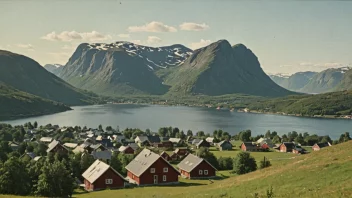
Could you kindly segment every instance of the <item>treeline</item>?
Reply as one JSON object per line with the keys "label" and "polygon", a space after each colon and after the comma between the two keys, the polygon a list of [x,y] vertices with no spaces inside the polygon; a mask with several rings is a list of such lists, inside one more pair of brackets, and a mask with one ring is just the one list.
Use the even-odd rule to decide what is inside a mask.
{"label": "treeline", "polygon": [[289,132],[280,136],[276,131],[271,132],[269,129],[263,136],[263,134],[252,137],[251,130],[245,130],[233,136],[234,141],[235,140],[240,140],[244,142],[248,142],[250,141],[255,142],[261,138],[266,138],[271,139],[274,144],[278,144],[284,142],[293,142],[301,144],[303,146],[312,146],[317,143],[324,143],[328,142],[332,144],[336,144],[344,142],[351,140],[351,138],[349,132],[346,132],[340,135],[340,138],[337,140],[332,140],[329,135],[321,136],[316,135],[318,134],[312,134],[312,135],[307,132],[301,133],[299,133],[295,131]]}

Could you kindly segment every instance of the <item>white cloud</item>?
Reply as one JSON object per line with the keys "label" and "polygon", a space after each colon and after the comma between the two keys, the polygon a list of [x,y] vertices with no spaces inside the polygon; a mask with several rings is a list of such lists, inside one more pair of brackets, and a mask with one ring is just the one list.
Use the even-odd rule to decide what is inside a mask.
{"label": "white cloud", "polygon": [[131,42],[135,44],[142,44],[142,41],[140,40],[132,40]]}
{"label": "white cloud", "polygon": [[66,63],[72,54],[73,53],[63,52],[49,52],[47,53],[51,58],[52,62],[60,64],[66,64]]}
{"label": "white cloud", "polygon": [[30,51],[34,51],[34,49],[32,45],[30,44],[17,44],[16,46],[20,48],[26,49]]}
{"label": "white cloud", "polygon": [[118,37],[123,38],[130,38],[130,34],[118,34]]}
{"label": "white cloud", "polygon": [[209,26],[208,25],[204,23],[200,24],[190,22],[186,22],[179,25],[179,26],[181,30],[190,31],[203,31],[209,29]]}
{"label": "white cloud", "polygon": [[210,44],[211,42],[211,40],[206,40],[202,39],[198,42],[191,43],[191,45],[190,45],[192,49],[196,49],[204,47]]}
{"label": "white cloud", "polygon": [[97,41],[101,41],[109,39],[111,39],[111,36],[109,35],[105,35],[96,31],[88,32],[84,32],[68,31],[64,31],[60,33],[52,32],[40,38],[51,41],[64,41],[66,42],[74,40],[80,40],[93,41],[91,42]]}
{"label": "white cloud", "polygon": [[150,44],[159,43],[163,40],[159,38],[160,37],[152,36],[148,36],[147,43]]}
{"label": "white cloud", "polygon": [[343,67],[344,65],[344,64],[336,62],[320,63],[319,63],[303,62],[298,64],[301,66],[306,67],[313,67],[328,68],[334,68]]}
{"label": "white cloud", "polygon": [[174,27],[166,25],[160,22],[153,21],[151,22],[141,26],[132,26],[128,27],[128,31],[131,32],[177,32],[177,29]]}

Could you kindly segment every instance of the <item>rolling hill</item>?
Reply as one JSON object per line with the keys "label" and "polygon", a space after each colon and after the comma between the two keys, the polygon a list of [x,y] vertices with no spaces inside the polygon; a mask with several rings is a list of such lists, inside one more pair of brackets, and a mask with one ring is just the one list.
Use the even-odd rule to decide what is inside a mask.
{"label": "rolling hill", "polygon": [[64,103],[68,105],[80,105],[89,104],[92,102],[92,98],[89,94],[70,85],[63,80],[51,73],[47,71],[40,65],[35,61],[25,56],[7,51],[0,50],[0,82],[10,86],[21,91],[29,93],[44,98],[55,101]]}
{"label": "rolling hill", "polygon": [[288,95],[293,93],[275,84],[264,72],[261,67],[257,57],[245,46],[241,44],[231,46],[229,42],[225,40],[220,40],[207,46],[194,51],[194,53],[181,65],[168,75],[165,79],[165,83],[171,86],[170,94],[181,95],[193,94],[208,95],[213,96],[238,93],[261,96],[281,96]]}
{"label": "rolling hill", "polygon": [[4,84],[0,83],[0,102],[1,106],[0,111],[0,120],[20,118],[24,117],[35,116],[60,112],[70,110],[69,107],[61,103],[56,102],[41,98],[37,96],[20,91],[13,88]]}

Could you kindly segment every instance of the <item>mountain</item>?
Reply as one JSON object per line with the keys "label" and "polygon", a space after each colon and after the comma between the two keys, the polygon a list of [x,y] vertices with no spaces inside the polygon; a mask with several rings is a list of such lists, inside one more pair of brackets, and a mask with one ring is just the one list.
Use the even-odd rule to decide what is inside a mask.
{"label": "mountain", "polygon": [[270,78],[276,83],[282,87],[289,90],[294,91],[300,91],[304,86],[308,84],[308,83],[315,74],[317,74],[317,72],[314,72],[309,71],[305,72],[299,72],[292,75],[291,76],[279,74],[274,75],[270,75]]}
{"label": "mountain", "polygon": [[342,79],[341,80],[335,87],[333,90],[336,91],[348,90],[352,90],[352,69],[350,67],[346,67],[341,69],[341,73],[343,73],[344,74]]}
{"label": "mountain", "polygon": [[73,85],[79,88],[87,89],[105,95],[120,95],[145,94],[162,95],[168,91],[168,86],[164,85],[162,80],[153,72],[159,70],[177,66],[183,63],[193,51],[181,45],[175,45],[156,48],[139,45],[128,42],[115,42],[117,43],[106,44],[98,43],[92,44],[84,43],[78,46],[76,50],[63,69],[59,76]]}
{"label": "mountain", "polygon": [[220,40],[207,46],[194,51],[192,55],[172,73],[166,77],[165,82],[166,84],[171,86],[170,94],[198,94],[214,96],[219,95],[239,93],[244,94],[264,96],[282,96],[292,94],[292,92],[288,91],[274,83],[264,72],[261,67],[257,57],[246,46],[239,44],[231,46],[229,42],[225,40]]}
{"label": "mountain", "polygon": [[47,64],[43,66],[45,67],[44,68],[48,71],[56,75],[57,76],[61,75],[60,74],[63,69],[63,65],[57,64]]}
{"label": "mountain", "polygon": [[[343,68],[334,68],[328,69],[314,75],[311,79],[300,91],[300,92],[307,93],[323,93],[330,92],[338,90],[342,90],[349,85],[352,83],[348,84],[348,79],[347,77],[345,81],[347,84],[341,84],[347,70],[348,72],[350,68],[346,67],[341,67]],[[338,87],[339,85],[340,89]]]}
{"label": "mountain", "polygon": [[0,111],[0,120],[10,119],[17,118],[32,116],[37,116],[47,114],[60,112],[70,110],[70,108],[60,103],[41,98],[37,96],[17,90],[7,85],[0,83],[0,102],[1,106]]}
{"label": "mountain", "polygon": [[58,77],[51,73],[47,71],[40,65],[35,61],[25,56],[13,53],[8,51],[4,51],[0,50],[0,82],[10,86],[21,91],[25,92],[51,100],[63,103],[69,105],[78,105],[89,104],[92,98],[86,93],[70,85]]}

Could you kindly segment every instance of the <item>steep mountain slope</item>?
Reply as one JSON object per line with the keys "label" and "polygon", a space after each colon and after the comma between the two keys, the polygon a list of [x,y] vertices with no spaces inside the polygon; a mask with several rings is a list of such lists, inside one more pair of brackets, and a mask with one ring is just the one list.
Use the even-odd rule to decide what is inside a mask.
{"label": "steep mountain slope", "polygon": [[[333,68],[325,70],[313,76],[307,85],[303,87],[300,91],[306,93],[324,93],[333,91],[338,89],[336,87],[340,84],[344,76],[345,72],[349,70],[349,68],[345,67],[343,68]],[[343,85],[340,86],[343,87]]]}
{"label": "steep mountain slope", "polygon": [[239,44],[232,47],[227,40],[221,40],[220,41],[213,43],[206,47],[196,50],[182,65],[178,67],[176,71],[169,75],[166,79],[166,84],[171,85],[170,94],[201,94],[214,96],[219,95],[238,93],[263,96],[282,96],[292,94],[292,92],[288,91],[274,83],[263,71],[256,56],[248,49],[244,45]]}
{"label": "steep mountain slope", "polygon": [[352,70],[351,68],[347,68],[342,71],[343,72],[344,72],[343,78],[341,80],[337,86],[336,84],[336,86],[333,90],[335,91],[350,90],[352,89]]}
{"label": "steep mountain slope", "polygon": [[169,88],[155,75],[154,71],[176,66],[182,63],[193,51],[181,45],[175,45],[156,48],[138,45],[127,42],[117,42],[110,44],[89,44],[85,43],[78,46],[78,47],[59,76],[72,84],[72,85],[106,95],[119,95],[142,94],[149,94],[160,95],[166,93]]}
{"label": "steep mountain slope", "polygon": [[299,72],[294,74],[290,76],[274,75],[270,75],[270,78],[276,83],[282,87],[289,90],[294,91],[300,91],[303,87],[307,85],[311,79],[317,72],[314,72],[308,71],[306,72]]}
{"label": "steep mountain slope", "polygon": [[56,75],[57,76],[61,75],[60,74],[63,69],[63,65],[57,64],[47,64],[43,66],[45,67],[44,68],[48,71]]}
{"label": "steep mountain slope", "polygon": [[17,54],[7,51],[0,51],[0,81],[19,90],[48,99],[64,103],[68,105],[77,105],[88,104],[88,102],[91,98],[82,91],[75,88],[53,74],[47,71],[40,65],[35,61],[25,56]]}
{"label": "steep mountain slope", "polygon": [[38,97],[15,89],[0,82],[0,102],[1,106],[0,111],[0,120],[25,117],[32,116],[36,116],[40,115],[60,112],[70,110],[69,106],[66,106],[61,103],[59,103]]}

